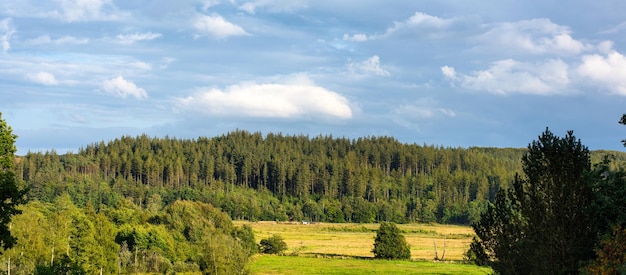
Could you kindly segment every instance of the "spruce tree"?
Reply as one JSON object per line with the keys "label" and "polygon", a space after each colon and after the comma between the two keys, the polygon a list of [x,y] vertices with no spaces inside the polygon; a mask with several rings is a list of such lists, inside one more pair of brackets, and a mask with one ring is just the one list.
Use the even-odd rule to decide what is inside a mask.
{"label": "spruce tree", "polygon": [[11,248],[17,240],[11,235],[9,226],[12,216],[21,213],[17,208],[18,205],[24,203],[25,190],[21,190],[17,185],[17,179],[13,170],[16,148],[14,143],[17,136],[12,133],[12,128],[7,125],[6,121],[2,119],[2,115],[0,112],[0,247],[7,249]]}
{"label": "spruce tree", "polygon": [[410,259],[410,249],[405,239],[405,238],[395,224],[390,222],[382,222],[377,232],[375,239],[373,252],[375,258],[386,259]]}
{"label": "spruce tree", "polygon": [[546,130],[538,139],[529,144],[528,151],[522,158],[524,177],[516,175],[512,190],[501,192],[496,200],[481,217],[480,221],[473,225],[478,237],[470,247],[480,260],[489,264],[498,272],[504,274],[568,274],[577,273],[583,262],[593,258],[593,249],[596,236],[595,219],[592,209],[593,195],[593,184],[596,178],[592,177],[589,151],[587,147],[574,137],[570,130],[563,139]]}

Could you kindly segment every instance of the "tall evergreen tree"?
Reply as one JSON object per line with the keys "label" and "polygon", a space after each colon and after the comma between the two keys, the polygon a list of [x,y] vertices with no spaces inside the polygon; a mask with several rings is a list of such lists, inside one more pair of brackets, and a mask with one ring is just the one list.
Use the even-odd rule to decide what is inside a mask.
{"label": "tall evergreen tree", "polygon": [[2,115],[0,112],[0,247],[6,249],[10,248],[15,244],[16,240],[10,233],[10,224],[12,216],[21,213],[17,208],[18,205],[24,203],[25,199],[26,190],[18,188],[17,179],[13,169],[16,149],[14,142],[17,136],[12,133],[12,128],[7,125],[6,121],[2,119]]}
{"label": "tall evergreen tree", "polygon": [[373,252],[375,258],[386,259],[410,259],[410,248],[405,238],[395,224],[390,222],[382,222],[377,232],[375,239]]}
{"label": "tall evergreen tree", "polygon": [[477,256],[482,256],[499,272],[506,274],[525,273],[548,274],[565,274],[578,273],[582,261],[593,259],[593,249],[596,237],[592,207],[593,195],[592,189],[594,178],[592,178],[589,150],[569,131],[563,139],[546,130],[538,139],[529,144],[528,151],[522,158],[524,177],[516,177],[513,183],[513,189],[505,196],[501,193],[496,200],[495,206],[491,206],[481,217],[480,221],[473,226],[478,236],[472,247]]}

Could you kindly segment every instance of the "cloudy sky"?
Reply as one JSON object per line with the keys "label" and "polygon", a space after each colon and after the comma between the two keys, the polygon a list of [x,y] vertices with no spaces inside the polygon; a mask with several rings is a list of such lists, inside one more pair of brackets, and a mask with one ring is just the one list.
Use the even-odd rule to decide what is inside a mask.
{"label": "cloudy sky", "polygon": [[18,154],[50,149],[63,153],[103,140],[107,141],[125,135],[169,136],[182,138],[211,137],[237,129],[288,134],[325,135],[352,137],[387,135],[408,143],[462,146],[525,147],[547,127],[560,136],[570,130],[592,149],[622,150],[620,140],[626,138],[626,127],[617,123],[626,108],[626,4],[623,0],[519,1],[462,1],[442,0],[424,1],[232,0],[3,0],[0,4],[0,111],[17,135]]}

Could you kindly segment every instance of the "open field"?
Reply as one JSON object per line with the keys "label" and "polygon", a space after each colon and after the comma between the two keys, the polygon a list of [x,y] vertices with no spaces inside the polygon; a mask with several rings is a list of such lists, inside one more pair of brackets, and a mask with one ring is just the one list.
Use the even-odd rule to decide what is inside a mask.
{"label": "open field", "polygon": [[358,259],[313,258],[309,257],[277,256],[273,255],[256,255],[250,266],[250,270],[252,274],[264,275],[268,274],[467,274],[471,275],[476,274],[491,274],[492,270],[488,268],[471,265],[456,263],[417,261],[401,261]]}
{"label": "open field", "polygon": [[[361,257],[366,258],[373,257],[372,252],[375,234],[379,224],[358,224],[344,223],[340,224],[328,223],[303,224],[299,223],[255,222],[236,221],[236,225],[248,224],[253,228],[257,241],[275,234],[281,234],[288,246],[287,255],[347,257]],[[398,224],[410,246],[412,260],[423,260],[427,261],[435,259],[435,251],[434,244],[436,243],[439,256],[441,259],[445,241],[446,251],[444,260],[462,260],[464,254],[467,250],[474,234],[472,229],[467,226],[418,224]]]}

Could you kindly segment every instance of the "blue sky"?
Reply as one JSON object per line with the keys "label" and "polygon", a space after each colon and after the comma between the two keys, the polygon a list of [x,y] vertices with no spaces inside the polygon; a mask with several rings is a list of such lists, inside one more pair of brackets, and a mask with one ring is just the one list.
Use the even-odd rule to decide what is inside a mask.
{"label": "blue sky", "polygon": [[90,144],[127,135],[190,138],[220,135],[236,129],[287,134],[329,135],[353,138],[376,135],[391,136],[408,143],[462,146],[525,147],[547,127],[560,136],[570,129],[591,149],[622,150],[620,140],[626,137],[626,128],[617,123],[626,105],[626,2],[620,0],[524,1],[437,1],[217,0],[130,0],[3,0],[0,4],[0,110],[17,135],[18,154],[54,149],[61,154]]}

